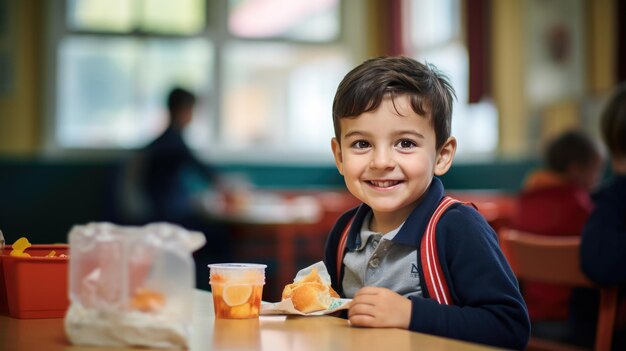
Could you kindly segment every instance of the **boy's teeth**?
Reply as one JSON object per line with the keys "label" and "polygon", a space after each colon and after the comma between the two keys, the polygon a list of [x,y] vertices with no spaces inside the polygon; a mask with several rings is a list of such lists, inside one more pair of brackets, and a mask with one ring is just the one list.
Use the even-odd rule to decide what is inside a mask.
{"label": "boy's teeth", "polygon": [[371,181],[372,184],[377,187],[381,187],[385,188],[386,187],[390,187],[399,183],[398,181]]}

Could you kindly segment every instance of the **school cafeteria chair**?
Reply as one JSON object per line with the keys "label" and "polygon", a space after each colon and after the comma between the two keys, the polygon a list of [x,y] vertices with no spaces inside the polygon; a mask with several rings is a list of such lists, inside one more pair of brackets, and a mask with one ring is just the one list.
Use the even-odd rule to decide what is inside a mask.
{"label": "school cafeteria chair", "polygon": [[[592,287],[600,290],[600,304],[594,350],[599,351],[607,351],[611,349],[611,345],[616,315],[618,296],[618,287],[602,287],[595,284],[586,277],[580,268],[579,251],[581,238],[577,236],[558,237],[540,235],[502,227],[498,234],[501,248],[516,276],[521,282],[528,280],[558,283],[573,287]],[[564,344],[532,337],[527,350],[576,350],[580,348]]]}

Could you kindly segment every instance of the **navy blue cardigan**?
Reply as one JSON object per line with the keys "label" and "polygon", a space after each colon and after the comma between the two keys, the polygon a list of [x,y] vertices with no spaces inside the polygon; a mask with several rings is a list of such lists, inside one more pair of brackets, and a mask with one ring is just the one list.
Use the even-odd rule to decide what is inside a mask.
{"label": "navy blue cardigan", "polygon": [[[412,311],[409,330],[513,349],[525,349],[530,333],[530,324],[527,310],[519,289],[518,283],[498,245],[496,234],[486,221],[473,207],[460,204],[451,207],[444,213],[436,227],[436,235],[438,255],[453,301],[453,305],[440,305],[433,299],[429,299],[421,265],[419,269],[421,289],[426,298],[412,298]],[[342,232],[350,219],[355,218],[349,232],[346,246],[349,251],[356,248],[363,219],[370,209],[366,204],[361,205],[343,214],[336,223],[326,243],[324,261],[331,276],[333,288],[343,297],[341,285],[343,269],[337,277],[337,246]],[[434,178],[430,187],[392,241],[402,244],[414,246],[419,254],[419,243],[431,216],[444,194],[443,186],[439,178]]]}

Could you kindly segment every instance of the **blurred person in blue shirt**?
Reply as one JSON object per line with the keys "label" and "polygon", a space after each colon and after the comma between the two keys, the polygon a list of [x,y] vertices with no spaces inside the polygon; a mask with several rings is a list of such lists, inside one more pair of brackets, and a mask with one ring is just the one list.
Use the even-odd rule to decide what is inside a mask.
{"label": "blurred person in blue shirt", "polygon": [[194,94],[184,89],[177,87],[171,90],[167,98],[167,106],[169,114],[169,125],[163,133],[144,148],[142,154],[144,191],[147,196],[154,220],[178,223],[183,225],[192,218],[195,214],[191,199],[193,191],[185,181],[190,173],[202,179],[209,185],[215,183],[217,175],[216,171],[210,166],[200,161],[187,146],[182,133],[192,120],[196,98]]}
{"label": "blurred person in blue shirt", "polygon": [[230,227],[226,224],[208,220],[203,214],[194,200],[198,190],[189,184],[189,178],[200,179],[208,189],[217,185],[218,173],[214,168],[198,159],[185,142],[183,132],[192,120],[197,97],[191,92],[179,87],[174,87],[167,96],[167,106],[169,114],[169,124],[163,133],[141,150],[139,177],[148,212],[148,221],[162,221],[174,223],[189,229],[203,232],[207,238],[207,244],[195,253],[197,284],[198,288],[208,288],[208,263],[231,261]]}

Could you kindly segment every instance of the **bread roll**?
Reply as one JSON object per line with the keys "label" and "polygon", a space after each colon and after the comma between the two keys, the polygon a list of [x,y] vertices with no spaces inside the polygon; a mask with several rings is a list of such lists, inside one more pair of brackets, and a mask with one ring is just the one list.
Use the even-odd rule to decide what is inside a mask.
{"label": "bread roll", "polygon": [[317,269],[314,268],[311,273],[300,280],[291,284],[286,285],[283,291],[282,300],[290,298],[295,308],[304,313],[308,313],[327,309],[330,305],[332,301],[332,297],[339,297],[339,295],[328,285],[323,282],[319,276]]}

